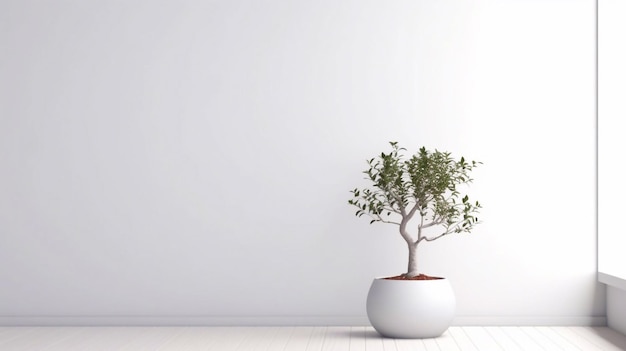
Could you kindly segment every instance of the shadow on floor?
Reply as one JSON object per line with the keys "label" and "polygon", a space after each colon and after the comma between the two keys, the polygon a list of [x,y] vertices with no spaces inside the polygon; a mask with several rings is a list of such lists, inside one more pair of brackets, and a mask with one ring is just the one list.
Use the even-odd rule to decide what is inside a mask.
{"label": "shadow on floor", "polygon": [[362,338],[364,337],[368,339],[381,338],[379,339],[386,338],[380,334],[373,329],[359,330],[350,330],[349,328],[343,329],[329,329],[325,332],[327,336],[341,337],[350,338],[350,337],[355,338],[355,337]]}

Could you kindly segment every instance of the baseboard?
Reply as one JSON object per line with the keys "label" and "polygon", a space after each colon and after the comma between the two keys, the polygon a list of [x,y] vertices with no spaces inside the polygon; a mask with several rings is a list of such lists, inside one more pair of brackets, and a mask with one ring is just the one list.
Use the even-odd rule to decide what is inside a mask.
{"label": "baseboard", "polygon": [[[370,324],[366,316],[0,316],[0,326],[366,326]],[[453,322],[453,326],[603,326],[607,325],[607,318],[603,316],[570,316],[566,317],[524,316],[457,316]]]}
{"label": "baseboard", "polygon": [[370,325],[366,316],[0,316],[0,326],[321,326],[342,325],[346,326],[355,325]]}
{"label": "baseboard", "polygon": [[607,316],[565,316],[561,317],[547,316],[459,316],[454,319],[453,325],[458,326],[607,326]]}

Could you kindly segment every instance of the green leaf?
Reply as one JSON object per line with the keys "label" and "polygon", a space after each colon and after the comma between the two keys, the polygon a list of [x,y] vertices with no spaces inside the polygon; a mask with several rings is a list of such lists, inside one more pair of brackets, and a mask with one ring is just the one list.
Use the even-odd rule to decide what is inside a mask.
{"label": "green leaf", "polygon": [[[390,151],[382,151],[379,156],[368,159],[364,178],[371,184],[361,189],[355,188],[353,192],[354,198],[348,203],[359,208],[359,217],[364,214],[379,215],[385,213],[389,216],[398,209],[408,210],[414,206],[418,206],[420,217],[429,216],[434,220],[439,217],[445,227],[451,231],[469,231],[478,220],[474,215],[480,207],[480,203],[476,201],[469,202],[469,195],[460,195],[460,187],[472,183],[470,173],[475,165],[480,164],[475,161],[469,161],[464,158],[454,159],[449,152],[443,152],[438,150],[430,151],[424,146],[420,147],[417,152],[405,158],[403,154],[407,149],[399,146],[397,141],[389,141]],[[465,215],[465,222],[455,226]]]}

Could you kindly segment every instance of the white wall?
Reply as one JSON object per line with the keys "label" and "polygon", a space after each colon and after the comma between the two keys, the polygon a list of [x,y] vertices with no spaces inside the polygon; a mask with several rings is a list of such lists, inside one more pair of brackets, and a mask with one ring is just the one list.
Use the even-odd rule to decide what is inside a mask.
{"label": "white wall", "polygon": [[596,282],[594,1],[589,0],[553,1],[329,1],[57,1],[30,0],[0,2],[0,323],[5,324],[201,323],[218,324],[317,324],[366,323],[364,301],[372,277],[402,273],[407,252],[394,228],[356,219],[347,203],[350,189],[360,184],[366,159],[384,150],[391,139],[414,151],[423,145],[481,161],[470,195],[483,203],[482,223],[472,235],[443,239],[422,248],[421,264],[425,273],[450,277],[458,298],[457,324],[584,324],[605,322],[604,292]]}
{"label": "white wall", "polygon": [[598,4],[598,204],[598,262],[599,280],[607,285],[607,326],[626,334],[626,260],[624,256],[624,233],[622,221],[624,210],[623,200],[626,195],[626,190],[621,186],[623,165],[621,161],[624,148],[624,136],[623,117],[626,113],[626,104],[623,100],[626,90],[624,83],[626,79],[626,45],[622,36],[626,29],[626,24],[623,20],[626,15],[626,2],[618,0],[600,0]]}
{"label": "white wall", "polygon": [[626,335],[626,290],[622,289],[612,286],[607,286],[607,318],[608,326]]}
{"label": "white wall", "polygon": [[598,101],[598,130],[599,138],[598,149],[599,187],[598,191],[599,201],[599,271],[626,279],[626,261],[624,257],[624,232],[622,219],[624,211],[623,200],[626,196],[626,189],[621,185],[623,165],[621,161],[625,147],[624,136],[625,129],[622,121],[626,112],[626,104],[623,99],[626,94],[626,65],[626,46],[624,42],[626,7],[626,2],[618,0],[603,0],[598,2]]}

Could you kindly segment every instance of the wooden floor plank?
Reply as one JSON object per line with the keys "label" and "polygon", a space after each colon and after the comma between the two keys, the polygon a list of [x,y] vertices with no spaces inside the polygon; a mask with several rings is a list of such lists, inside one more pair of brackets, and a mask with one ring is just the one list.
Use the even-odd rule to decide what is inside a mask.
{"label": "wooden floor plank", "polygon": [[[247,335],[242,341],[236,348],[235,350],[240,351],[253,351],[264,350],[264,348],[268,347],[272,340],[275,328],[267,327],[248,327]],[[173,348],[166,351],[174,351],[183,349],[185,348],[180,347],[178,348]]]}
{"label": "wooden floor plank", "polygon": [[597,332],[600,328],[584,327],[570,327],[568,328],[584,338],[588,341],[595,345],[603,350],[612,351],[620,351],[625,349],[618,345],[613,344],[612,342],[608,340],[603,337]]}
{"label": "wooden floor plank", "polygon": [[553,327],[551,328],[570,342],[585,351],[601,351],[602,349],[596,345],[590,342],[575,332],[571,329],[567,327]]}
{"label": "wooden floor plank", "polygon": [[366,344],[366,328],[362,326],[357,327],[351,327],[350,334],[350,338],[349,351],[361,351],[365,350]]}
{"label": "wooden floor plank", "polygon": [[478,351],[478,350],[472,341],[468,336],[463,330],[462,327],[450,327],[447,332],[453,337],[457,345],[464,351]]}
{"label": "wooden floor plank", "polygon": [[441,351],[441,350],[437,342],[437,338],[427,338],[422,340],[426,350],[431,351]]}
{"label": "wooden floor plank", "polygon": [[535,327],[536,330],[547,337],[549,339],[555,344],[560,346],[562,350],[567,351],[582,351],[582,349],[570,341],[566,339],[555,331],[550,327],[544,326]]}
{"label": "wooden floor plank", "polygon": [[0,336],[0,347],[8,342],[10,342],[18,338],[21,338],[35,332],[35,328],[31,327],[9,327],[4,329],[2,334]]}
{"label": "wooden floor plank", "polygon": [[328,327],[324,340],[322,351],[345,351],[350,349],[350,339],[351,327]]}
{"label": "wooden floor plank", "polygon": [[24,333],[31,329],[35,329],[32,327],[0,327],[0,342],[5,339],[9,337],[9,335],[12,335],[16,333]]}
{"label": "wooden floor plank", "polygon": [[68,332],[60,334],[58,338],[56,340],[49,343],[44,347],[39,349],[48,351],[53,349],[56,345],[73,338],[77,338],[81,337],[82,333],[85,329],[85,327],[64,327]]}
{"label": "wooden floor plank", "polygon": [[422,340],[420,339],[394,339],[397,350],[398,351],[427,351],[426,347]]}
{"label": "wooden floor plank", "polygon": [[529,335],[523,331],[520,327],[514,326],[507,326],[499,328],[512,340],[523,350],[544,350],[544,347],[538,343]]}
{"label": "wooden floor plank", "polygon": [[327,331],[328,327],[315,327],[313,331],[310,339],[307,346],[306,351],[321,351],[323,347],[326,336]]}
{"label": "wooden floor plank", "polygon": [[449,330],[445,332],[441,335],[441,336],[435,339],[436,342],[440,350],[445,351],[461,351],[461,349],[451,334]]}
{"label": "wooden floor plank", "polygon": [[313,327],[294,327],[290,336],[283,349],[281,350],[306,351],[310,341],[312,337],[313,332],[315,328]]}
{"label": "wooden floor plank", "polygon": [[552,340],[541,333],[534,327],[525,326],[519,328],[533,340],[538,344],[541,345],[542,349],[548,351],[563,351],[563,348],[556,343],[555,344]]}
{"label": "wooden floor plank", "polygon": [[431,339],[395,339],[382,337],[371,327],[350,327],[36,327],[0,328],[0,350],[5,351],[149,351],[172,351],[176,350],[195,351],[347,351],[477,351],[505,350],[510,351],[526,350],[567,351],[626,350],[626,336],[604,327],[452,327],[440,337]]}
{"label": "wooden floor plank", "polygon": [[255,342],[252,347],[248,348],[241,348],[241,350],[250,351],[266,351],[274,341],[280,329],[279,327],[261,327],[267,330],[266,331],[261,339]]}
{"label": "wooden floor plank", "polygon": [[130,343],[134,339],[140,337],[141,332],[138,328],[122,327],[85,327],[76,335],[68,337],[50,346],[47,350],[80,351],[84,350],[97,351],[101,350],[103,351],[118,350]]}
{"label": "wooden floor plank", "polygon": [[209,349],[209,350],[214,351],[229,351],[236,350],[240,344],[244,342],[251,333],[251,328],[247,327],[224,327],[224,333],[218,334],[215,336]]}
{"label": "wooden floor plank", "polygon": [[34,328],[33,332],[22,337],[15,338],[4,343],[0,347],[1,350],[12,350],[16,351],[41,350],[52,347],[54,345],[72,336],[79,334],[82,328],[44,327]]}
{"label": "wooden floor plank", "polygon": [[[364,350],[371,351],[386,351],[383,343],[384,339],[381,335],[376,332],[374,328],[370,326],[371,327],[364,327],[365,346]],[[395,351],[395,346],[393,350]]]}
{"label": "wooden floor plank", "polygon": [[493,327],[484,327],[485,331],[491,336],[500,347],[507,351],[526,351],[518,345],[515,340],[514,340],[504,331],[503,331],[501,327],[491,326]]}
{"label": "wooden floor plank", "polygon": [[[224,332],[218,328],[196,327],[186,327],[177,334],[170,337],[159,346],[156,350],[163,351],[176,351],[180,350],[191,351],[205,351],[210,348],[217,338],[222,336],[220,332]],[[138,340],[143,340],[143,336],[141,336],[132,341],[133,344]],[[134,348],[129,348],[125,346],[124,350],[134,351]]]}
{"label": "wooden floor plank", "polygon": [[388,338],[381,335],[376,332],[380,338],[381,342],[382,342],[384,351],[398,351],[396,343],[396,340],[392,338]]}
{"label": "wooden floor plank", "polygon": [[[137,334],[135,338],[131,340],[117,350],[115,351],[154,351],[166,344],[170,340],[182,332],[183,328],[163,327],[136,327],[135,330]],[[63,351],[61,347],[55,350]],[[77,339],[81,337],[80,335],[73,338]]]}
{"label": "wooden floor plank", "polygon": [[286,345],[291,339],[295,331],[296,327],[280,327],[282,328],[277,328],[277,332],[274,337],[272,341],[266,350],[267,351],[281,351],[286,350]]}
{"label": "wooden floor plank", "polygon": [[384,351],[398,351],[398,349],[394,339],[388,338],[383,337],[382,341],[383,343],[383,347]]}
{"label": "wooden floor plank", "polygon": [[603,339],[622,350],[626,350],[626,335],[620,333],[614,330],[607,327],[594,327],[593,332],[597,333],[599,337],[603,338]]}
{"label": "wooden floor plank", "polygon": [[480,350],[504,350],[487,332],[483,327],[475,326],[470,326],[468,327],[462,327],[462,329],[468,336],[471,340],[474,345]]}

